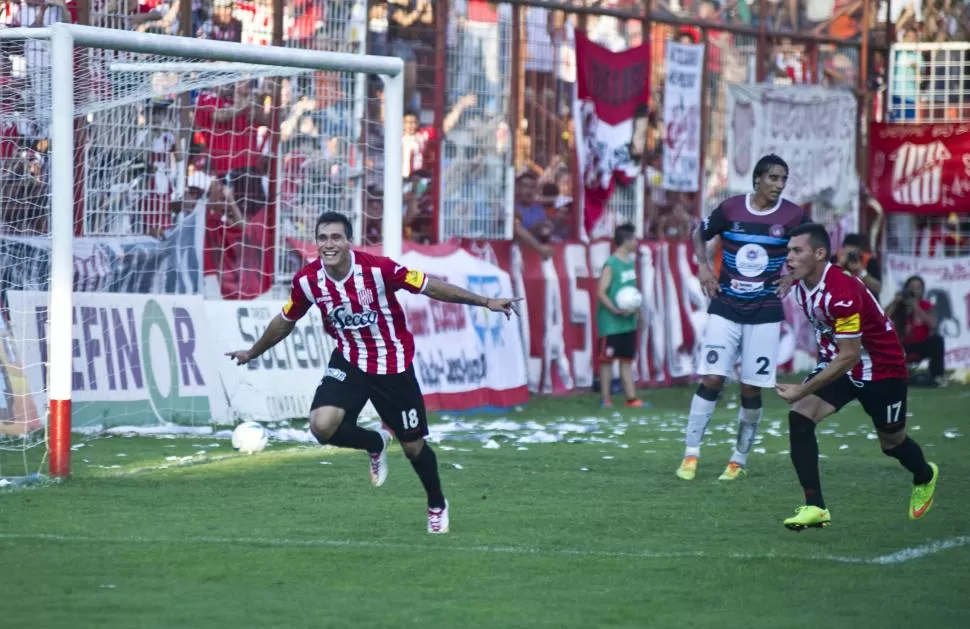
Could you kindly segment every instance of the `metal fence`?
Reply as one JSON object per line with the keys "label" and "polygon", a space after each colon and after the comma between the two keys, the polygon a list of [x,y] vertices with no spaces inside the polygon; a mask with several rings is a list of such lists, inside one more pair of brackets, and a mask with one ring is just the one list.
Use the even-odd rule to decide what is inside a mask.
{"label": "metal fence", "polygon": [[[970,43],[964,41],[926,43],[904,42],[893,45],[889,54],[890,61],[885,89],[883,119],[899,124],[970,123]],[[948,215],[924,215],[892,214],[887,217],[882,249],[887,253],[933,257],[970,254],[970,225],[965,210],[961,213],[954,212]]]}
{"label": "metal fence", "polygon": [[[598,235],[607,234],[614,223],[632,221],[649,236],[670,235],[670,216],[700,216],[732,192],[726,185],[726,89],[729,82],[843,82],[865,90],[872,52],[861,45],[870,23],[852,14],[789,13],[787,4],[762,0],[720,8],[708,0],[665,2],[661,0],[548,1],[544,0],[317,0],[159,3],[151,12],[132,0],[95,0],[83,6],[76,20],[95,25],[325,50],[395,55],[405,59],[407,92],[404,155],[405,198],[401,200],[407,238],[430,243],[454,237],[512,238],[517,204],[527,201],[542,204],[550,219],[549,238],[576,238],[579,218],[572,104],[577,69],[570,32],[583,31],[595,42],[617,51],[650,42],[652,70],[652,122],[643,177],[633,186],[616,190]],[[262,130],[267,163],[261,173],[265,228],[271,231],[276,252],[264,253],[260,267],[277,282],[286,281],[301,259],[292,242],[309,240],[311,220],[324,207],[351,214],[365,244],[379,243],[381,218],[388,209],[380,203],[383,159],[382,91],[376,78],[320,72],[270,86],[264,109],[272,115]],[[119,190],[107,152],[136,147],[147,131],[163,126],[173,137],[177,157],[166,163],[179,187],[193,176],[197,94],[183,94],[167,107],[141,103],[91,121],[85,137],[85,173],[91,210],[82,222],[87,233],[111,231],[96,213],[119,202],[119,193],[143,195],[147,214],[157,213],[156,196],[149,186]],[[659,186],[664,134],[663,107],[664,53],[667,41],[686,37],[705,44],[703,154],[702,189],[697,193],[668,193]],[[955,89],[966,73],[950,48],[944,57],[930,55],[932,79],[914,97],[929,117],[957,107],[966,116],[965,87]],[[148,220],[129,229],[148,231]]]}

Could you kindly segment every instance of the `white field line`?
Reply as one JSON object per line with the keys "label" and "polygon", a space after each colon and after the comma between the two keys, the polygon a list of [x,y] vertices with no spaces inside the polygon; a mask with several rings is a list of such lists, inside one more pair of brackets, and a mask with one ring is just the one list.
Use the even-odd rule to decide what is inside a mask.
{"label": "white field line", "polygon": [[826,554],[758,553],[713,553],[701,551],[617,551],[517,546],[462,546],[383,542],[362,540],[342,540],[196,536],[180,538],[122,537],[102,537],[78,535],[0,533],[0,541],[31,540],[70,543],[137,544],[153,545],[164,544],[182,545],[186,544],[252,546],[284,548],[334,548],[400,550],[432,550],[436,552],[447,552],[528,556],[645,559],[664,559],[689,558],[714,559],[809,561],[864,565],[891,565],[904,563],[964,546],[970,545],[970,536],[958,536],[934,541],[921,545],[902,549],[892,553],[870,557]]}

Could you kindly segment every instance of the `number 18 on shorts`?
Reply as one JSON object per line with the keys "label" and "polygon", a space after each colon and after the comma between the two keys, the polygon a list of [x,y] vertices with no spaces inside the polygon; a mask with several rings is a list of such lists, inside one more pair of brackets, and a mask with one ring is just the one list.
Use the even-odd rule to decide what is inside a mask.
{"label": "number 18 on shorts", "polygon": [[780,343],[781,322],[750,324],[742,324],[717,315],[710,315],[704,334],[698,369],[699,376],[716,375],[728,377],[734,375],[734,368],[740,358],[740,379],[743,384],[764,388],[771,388],[775,386],[778,351]]}

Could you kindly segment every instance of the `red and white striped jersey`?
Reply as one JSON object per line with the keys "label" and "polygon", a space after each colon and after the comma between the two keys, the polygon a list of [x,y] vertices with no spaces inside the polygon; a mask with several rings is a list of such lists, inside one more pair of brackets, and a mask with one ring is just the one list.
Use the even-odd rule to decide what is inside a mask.
{"label": "red and white striped jersey", "polygon": [[838,355],[837,339],[862,338],[862,358],[848,373],[854,381],[872,381],[907,377],[905,354],[892,323],[874,297],[859,279],[837,266],[828,263],[818,285],[810,290],[802,280],[795,284],[793,292],[796,303],[815,326],[819,366],[826,365]]}
{"label": "red and white striped jersey", "polygon": [[312,305],[317,304],[323,315],[325,331],[336,340],[338,350],[350,362],[369,374],[395,374],[404,372],[411,364],[414,356],[414,339],[407,326],[406,315],[395,295],[396,291],[402,289],[412,293],[422,293],[426,287],[427,278],[423,272],[409,269],[386,257],[351,250],[350,257],[350,269],[346,277],[335,281],[327,275],[319,259],[307,265],[296,274],[292,282],[290,297],[281,314],[287,321],[296,321],[305,315]]}

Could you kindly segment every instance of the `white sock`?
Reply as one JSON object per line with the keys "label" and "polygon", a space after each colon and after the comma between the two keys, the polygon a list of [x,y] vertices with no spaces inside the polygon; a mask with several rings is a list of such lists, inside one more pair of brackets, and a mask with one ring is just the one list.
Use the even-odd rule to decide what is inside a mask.
{"label": "white sock", "polygon": [[743,466],[746,464],[746,458],[754,442],[757,432],[757,428],[763,414],[763,407],[754,408],[752,409],[741,407],[738,416],[739,424],[736,445],[734,452],[729,460]]}
{"label": "white sock", "polygon": [[691,401],[685,440],[685,456],[699,456],[701,444],[707,427],[710,421],[716,406],[716,401],[709,401],[700,397],[695,393]]}

